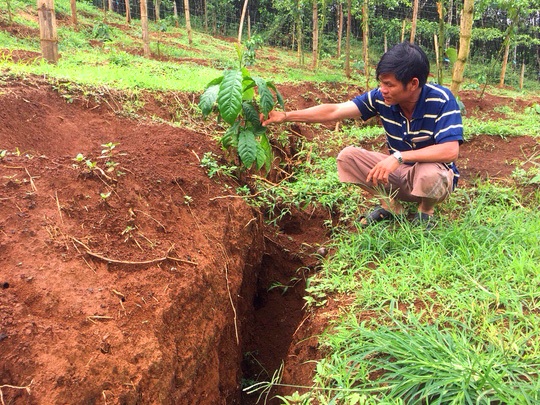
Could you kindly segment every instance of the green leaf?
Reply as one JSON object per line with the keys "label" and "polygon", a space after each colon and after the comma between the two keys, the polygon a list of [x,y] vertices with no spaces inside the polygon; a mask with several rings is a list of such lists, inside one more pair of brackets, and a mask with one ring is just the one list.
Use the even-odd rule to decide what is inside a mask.
{"label": "green leaf", "polygon": [[204,93],[201,95],[200,100],[198,105],[201,110],[204,117],[207,117],[210,112],[211,112],[214,105],[217,99],[219,88],[219,84],[214,84],[206,89]]}
{"label": "green leaf", "polygon": [[241,160],[244,165],[248,168],[250,168],[256,160],[257,156],[257,152],[258,144],[253,133],[248,130],[244,130],[240,132],[238,142],[238,153]]}
{"label": "green leaf", "polygon": [[261,111],[264,114],[265,118],[272,109],[273,109],[274,105],[274,100],[273,95],[269,89],[267,85],[266,81],[260,78],[253,78],[257,84],[259,96],[260,98],[259,103]]}
{"label": "green leaf", "polygon": [[237,121],[225,132],[220,141],[224,149],[227,149],[232,146],[233,147],[237,147],[238,143],[238,137],[239,133],[240,123],[241,122]]}
{"label": "green leaf", "polygon": [[451,47],[446,49],[446,53],[449,59],[452,64],[456,62],[457,60],[457,50],[454,48]]}
{"label": "green leaf", "polygon": [[286,108],[285,107],[284,99],[283,98],[281,94],[273,83],[274,82],[267,82],[267,86],[273,90],[275,91],[276,95],[277,101],[282,109]]}
{"label": "green leaf", "polygon": [[242,107],[242,73],[237,70],[232,70],[224,72],[224,77],[219,89],[217,101],[220,114],[224,121],[231,125],[234,123],[241,111]]}
{"label": "green leaf", "polygon": [[257,156],[257,169],[261,169],[264,165],[267,172],[270,171],[273,158],[272,147],[265,133],[261,135],[260,143],[258,143]]}
{"label": "green leaf", "polygon": [[255,81],[250,77],[244,77],[243,84],[243,100],[248,101],[253,99],[255,95],[255,90],[254,90],[256,85]]}
{"label": "green leaf", "polygon": [[212,80],[207,84],[206,89],[212,86],[221,84],[221,83],[223,80],[224,76],[222,75]]}
{"label": "green leaf", "polygon": [[260,121],[259,114],[252,102],[244,102],[243,105],[244,119],[252,125],[255,132],[259,132],[258,131],[262,125]]}

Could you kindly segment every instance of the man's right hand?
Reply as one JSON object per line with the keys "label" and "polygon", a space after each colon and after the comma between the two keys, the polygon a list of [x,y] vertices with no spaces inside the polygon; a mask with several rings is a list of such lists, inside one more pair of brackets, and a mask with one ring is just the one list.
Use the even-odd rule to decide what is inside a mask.
{"label": "man's right hand", "polygon": [[268,117],[267,119],[264,119],[264,115],[260,113],[260,120],[262,125],[266,127],[268,124],[281,123],[285,122],[287,119],[287,113],[285,112],[277,111],[273,110],[269,112]]}

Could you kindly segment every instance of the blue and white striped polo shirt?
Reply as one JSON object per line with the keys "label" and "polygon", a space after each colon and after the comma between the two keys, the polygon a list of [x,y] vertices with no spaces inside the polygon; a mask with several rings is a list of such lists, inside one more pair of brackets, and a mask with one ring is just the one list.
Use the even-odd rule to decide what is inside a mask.
{"label": "blue and white striped polo shirt", "polygon": [[[410,121],[402,114],[401,109],[398,105],[388,105],[384,103],[383,97],[379,89],[375,89],[356,97],[352,100],[357,106],[364,121],[378,115],[386,132],[388,148],[390,152],[420,149],[430,145],[453,141],[463,142],[463,128],[460,108],[455,98],[448,88],[435,84],[425,84],[423,88]],[[454,171],[457,180],[459,173],[454,162],[446,164]]]}

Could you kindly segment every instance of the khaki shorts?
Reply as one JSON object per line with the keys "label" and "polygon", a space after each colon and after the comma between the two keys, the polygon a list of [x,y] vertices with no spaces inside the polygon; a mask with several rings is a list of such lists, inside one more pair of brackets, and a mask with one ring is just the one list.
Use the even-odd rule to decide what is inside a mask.
{"label": "khaki shorts", "polygon": [[[384,185],[384,194],[402,201],[419,203],[424,198],[432,199],[437,202],[441,202],[449,196],[453,188],[454,172],[441,163],[416,163],[412,164],[401,164],[389,177],[389,184]],[[375,186],[371,183],[367,183],[366,179],[369,172],[377,163],[387,158],[387,154],[371,151],[358,147],[349,146],[342,150],[337,157],[338,174],[340,181],[350,183],[359,184],[375,195],[382,195],[381,185]]]}

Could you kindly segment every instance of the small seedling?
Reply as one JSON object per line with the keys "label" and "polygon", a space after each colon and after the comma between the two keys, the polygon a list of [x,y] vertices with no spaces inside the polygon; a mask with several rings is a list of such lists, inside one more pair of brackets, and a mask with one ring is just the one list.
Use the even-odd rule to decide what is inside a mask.
{"label": "small seedling", "polygon": [[110,157],[113,153],[113,151],[115,148],[119,143],[109,142],[108,143],[102,144],[100,145],[104,148],[101,152],[101,155],[104,156]]}
{"label": "small seedling", "polygon": [[94,170],[97,166],[97,162],[94,162],[88,159],[85,162],[87,167],[90,171]]}
{"label": "small seedling", "polygon": [[283,98],[272,82],[264,80],[258,77],[251,76],[247,69],[242,66],[243,60],[241,48],[237,47],[240,68],[225,71],[223,75],[211,81],[206,88],[200,99],[199,106],[205,118],[212,112],[216,112],[219,118],[230,126],[225,132],[220,141],[224,149],[231,149],[235,150],[242,164],[249,170],[254,165],[258,171],[264,167],[269,171],[273,158],[272,148],[266,133],[266,129],[260,122],[259,113],[267,117],[269,112],[278,104],[284,109]]}

